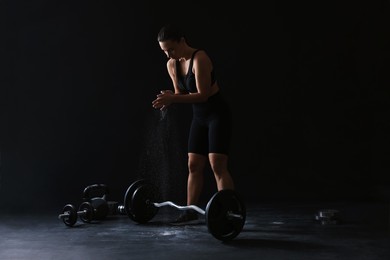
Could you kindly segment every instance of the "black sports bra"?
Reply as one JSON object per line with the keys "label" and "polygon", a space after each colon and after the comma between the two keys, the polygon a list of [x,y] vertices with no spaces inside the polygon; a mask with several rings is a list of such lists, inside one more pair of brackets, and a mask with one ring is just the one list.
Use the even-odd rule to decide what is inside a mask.
{"label": "black sports bra", "polygon": [[[176,64],[176,72],[180,89],[184,90],[185,91],[193,93],[197,92],[196,82],[195,78],[195,74],[192,72],[193,62],[194,57],[197,52],[201,50],[202,49],[198,49],[193,52],[190,62],[187,74],[186,75],[182,75],[179,69],[180,65],[179,61],[177,59]],[[214,68],[211,72],[211,86],[215,83],[216,79]]]}

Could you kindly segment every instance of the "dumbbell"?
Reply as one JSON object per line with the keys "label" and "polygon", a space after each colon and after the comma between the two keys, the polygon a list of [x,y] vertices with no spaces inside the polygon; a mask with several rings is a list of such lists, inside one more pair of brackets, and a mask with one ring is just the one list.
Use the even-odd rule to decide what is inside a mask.
{"label": "dumbbell", "polygon": [[67,204],[65,205],[61,214],[59,214],[58,218],[63,220],[64,224],[71,227],[72,226],[77,222],[77,218],[80,217],[80,219],[84,222],[88,223],[92,221],[94,213],[94,210],[90,202],[82,202],[77,212],[75,206],[71,204]]}
{"label": "dumbbell", "polygon": [[157,214],[160,207],[169,206],[182,210],[192,209],[205,216],[208,230],[216,239],[226,242],[237,237],[242,230],[246,220],[246,207],[242,200],[234,190],[229,189],[221,190],[214,194],[208,202],[205,210],[202,209],[195,205],[180,206],[170,201],[160,202],[156,202],[159,196],[157,189],[148,179],[141,179],[132,183],[128,188],[124,197],[124,208],[129,218],[138,223],[143,224],[147,223],[149,221]]}
{"label": "dumbbell", "polygon": [[83,195],[82,198],[84,202],[89,202],[92,206],[94,209],[94,220],[102,220],[106,218],[109,213],[109,207],[106,199],[109,193],[109,191],[107,185],[103,184],[95,184],[87,186],[83,191]]}
{"label": "dumbbell", "polygon": [[322,225],[331,224],[338,224],[341,222],[340,217],[339,211],[335,209],[322,209],[324,210],[319,210],[315,216],[315,220],[322,224]]}
{"label": "dumbbell", "polygon": [[95,219],[100,220],[105,219],[109,215],[125,215],[124,206],[119,204],[117,201],[108,201],[107,198],[109,194],[109,190],[106,184],[93,184],[86,187],[83,191],[83,200],[91,203],[96,210]]}

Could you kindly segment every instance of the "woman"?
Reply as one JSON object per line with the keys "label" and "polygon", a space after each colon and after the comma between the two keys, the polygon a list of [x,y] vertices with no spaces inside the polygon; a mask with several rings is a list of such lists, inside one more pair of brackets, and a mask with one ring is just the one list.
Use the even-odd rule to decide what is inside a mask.
{"label": "woman", "polygon": [[[232,125],[232,115],[229,105],[223,97],[218,84],[211,59],[204,50],[194,48],[187,43],[185,36],[179,28],[173,25],[165,25],[158,33],[157,39],[161,49],[168,58],[167,69],[173,84],[174,92],[170,90],[163,90],[152,103],[154,108],[164,110],[172,103],[192,103],[193,115],[190,129],[188,143],[188,168],[189,172],[187,184],[187,205],[197,205],[203,186],[203,173],[208,160],[214,174],[218,191],[225,189],[234,189],[234,183],[228,168],[228,159]],[[188,210],[179,216],[175,223],[189,222],[198,219],[197,211]]]}

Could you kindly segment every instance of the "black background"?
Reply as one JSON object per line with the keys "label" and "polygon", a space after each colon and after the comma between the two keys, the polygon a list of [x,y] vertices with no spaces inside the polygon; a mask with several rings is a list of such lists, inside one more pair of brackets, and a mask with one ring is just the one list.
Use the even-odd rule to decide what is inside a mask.
{"label": "black background", "polygon": [[[160,112],[152,109],[151,102],[160,90],[172,88],[165,66],[166,59],[156,40],[158,29],[168,21],[181,21],[187,29],[189,42],[194,47],[206,49],[213,58],[220,84],[234,111],[234,136],[230,161],[230,169],[238,190],[247,201],[258,202],[269,200],[387,200],[390,192],[389,171],[389,93],[388,89],[389,53],[389,1],[262,1],[258,2],[164,1],[21,1],[0,1],[0,65],[0,120],[0,204],[3,209],[60,208],[66,203],[77,203],[81,198],[83,189],[89,184],[104,183],[109,187],[112,200],[121,200],[130,183],[144,176],[157,180],[165,197],[182,204],[185,200],[186,170],[186,135],[191,113],[189,105],[173,104],[163,121]],[[212,174],[208,168],[203,198],[204,202],[216,191]]]}

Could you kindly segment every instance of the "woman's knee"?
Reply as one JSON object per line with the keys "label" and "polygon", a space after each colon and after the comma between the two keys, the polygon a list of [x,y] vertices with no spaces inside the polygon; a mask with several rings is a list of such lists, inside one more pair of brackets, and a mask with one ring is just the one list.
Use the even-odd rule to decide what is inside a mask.
{"label": "woman's knee", "polygon": [[190,154],[189,157],[188,161],[188,165],[189,173],[195,174],[198,173],[202,173],[205,167],[206,161],[207,158],[205,156],[194,154]]}
{"label": "woman's knee", "polygon": [[227,173],[227,157],[226,155],[216,154],[210,154],[209,157],[210,165],[213,172],[217,175],[223,175],[226,171]]}

